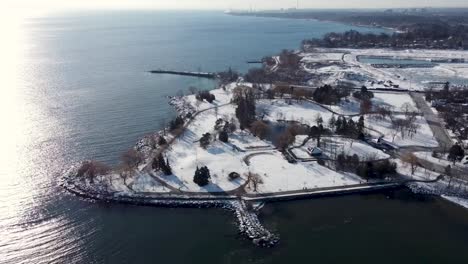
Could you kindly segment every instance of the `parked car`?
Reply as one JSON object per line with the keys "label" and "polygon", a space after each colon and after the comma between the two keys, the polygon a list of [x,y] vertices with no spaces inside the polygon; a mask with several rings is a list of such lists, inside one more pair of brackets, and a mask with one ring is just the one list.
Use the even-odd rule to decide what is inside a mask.
{"label": "parked car", "polygon": [[461,163],[464,165],[468,165],[468,156],[466,156],[462,159]]}

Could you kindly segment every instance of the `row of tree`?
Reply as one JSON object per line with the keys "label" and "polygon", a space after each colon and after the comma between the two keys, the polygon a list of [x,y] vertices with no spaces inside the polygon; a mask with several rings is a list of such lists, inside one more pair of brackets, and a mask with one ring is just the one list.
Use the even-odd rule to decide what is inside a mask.
{"label": "row of tree", "polygon": [[350,95],[350,93],[348,89],[344,88],[333,88],[333,87],[329,85],[325,85],[316,89],[313,95],[313,99],[317,102],[322,104],[331,105],[335,105],[341,102],[341,99],[346,97]]}
{"label": "row of tree", "polygon": [[343,116],[340,116],[336,119],[334,115],[329,119],[329,128],[336,133],[340,135],[347,136],[353,138],[362,138],[364,137],[365,127],[365,120],[364,116],[360,116],[360,117],[357,123],[351,118],[347,118]]}
{"label": "row of tree", "polygon": [[304,40],[302,44],[305,50],[315,47],[342,48],[396,48],[417,48],[440,49],[468,49],[468,26],[464,25],[452,26],[445,24],[435,24],[427,23],[414,25],[407,27],[405,32],[399,33],[395,33],[391,35],[380,33],[381,34],[369,33],[363,33],[353,30],[342,33],[328,33],[323,38],[319,39]]}

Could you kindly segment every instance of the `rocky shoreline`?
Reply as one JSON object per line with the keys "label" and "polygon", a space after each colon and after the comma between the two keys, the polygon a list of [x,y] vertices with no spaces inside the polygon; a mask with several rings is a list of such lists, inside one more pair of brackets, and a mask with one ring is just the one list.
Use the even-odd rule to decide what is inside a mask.
{"label": "rocky shoreline", "polygon": [[77,196],[87,199],[108,203],[117,203],[140,206],[153,206],[167,208],[218,208],[228,210],[234,214],[237,220],[239,233],[252,241],[256,245],[262,247],[272,247],[279,243],[279,237],[275,235],[262,226],[254,210],[248,209],[248,205],[240,198],[234,199],[219,198],[221,199],[197,199],[192,197],[182,198],[174,198],[162,195],[160,198],[154,198],[142,195],[125,196],[114,193],[110,193],[103,191],[84,189],[73,181],[70,173],[62,180],[61,185],[64,189]]}

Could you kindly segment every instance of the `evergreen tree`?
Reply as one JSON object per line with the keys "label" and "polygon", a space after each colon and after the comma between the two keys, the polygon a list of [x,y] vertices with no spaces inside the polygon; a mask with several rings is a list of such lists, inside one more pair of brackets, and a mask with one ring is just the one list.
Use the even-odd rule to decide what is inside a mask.
{"label": "evergreen tree", "polygon": [[460,145],[456,144],[457,145],[453,145],[449,151],[448,159],[451,161],[455,164],[455,162],[460,162],[463,158],[465,155],[465,153],[463,149]]}
{"label": "evergreen tree", "polygon": [[241,131],[249,127],[251,123],[255,120],[255,109],[256,111],[255,102],[255,97],[253,92],[251,88],[246,87],[244,88],[239,88],[239,91],[235,92],[235,96],[234,100],[237,105],[236,111],[236,116],[239,120]]}
{"label": "evergreen tree", "polygon": [[357,126],[357,127],[359,134],[363,134],[364,133],[365,123],[364,116],[361,116],[359,119]]}
{"label": "evergreen tree", "polygon": [[228,142],[228,138],[229,138],[228,134],[226,130],[224,130],[220,132],[219,135],[219,140],[226,143]]}
{"label": "evergreen tree", "polygon": [[198,168],[196,169],[193,181],[198,185],[202,187],[203,186],[205,186],[209,184],[209,179],[211,178],[209,169],[205,166],[204,167]]}
{"label": "evergreen tree", "polygon": [[348,121],[346,134],[350,136],[352,136],[356,135],[357,129],[357,128],[356,124],[353,119],[351,119]]}
{"label": "evergreen tree", "polygon": [[160,170],[166,175],[172,175],[172,170],[168,159],[165,160],[162,155],[163,154],[159,154],[158,157],[154,158],[152,163],[152,167],[153,169],[158,171]]}
{"label": "evergreen tree", "polygon": [[184,125],[184,121],[182,117],[181,116],[177,116],[175,119],[170,122],[170,129],[173,130],[174,130],[183,126]]}
{"label": "evergreen tree", "polygon": [[340,115],[336,121],[335,128],[336,133],[341,133],[341,132],[343,129],[343,117],[341,116]]}
{"label": "evergreen tree", "polygon": [[328,123],[329,127],[332,131],[334,131],[336,126],[336,119],[334,113],[331,118],[330,118]]}

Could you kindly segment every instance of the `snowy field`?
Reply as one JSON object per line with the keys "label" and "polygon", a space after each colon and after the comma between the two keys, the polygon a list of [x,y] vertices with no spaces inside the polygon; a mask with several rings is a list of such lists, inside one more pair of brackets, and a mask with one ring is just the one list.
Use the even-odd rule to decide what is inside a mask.
{"label": "snowy field", "polygon": [[303,53],[299,55],[303,57],[302,62],[310,63],[317,62],[331,62],[342,61],[342,58],[344,54],[343,52],[319,52],[315,53]]}
{"label": "snowy field", "polygon": [[[391,157],[380,150],[376,149],[365,143],[360,141],[346,138],[332,137],[322,137],[322,143],[321,150],[323,151],[324,155],[333,159],[336,157],[334,156],[343,152],[348,156],[352,156],[355,154],[359,156],[360,160],[379,160]],[[306,149],[316,147],[316,140],[310,139],[303,147],[292,149],[293,153],[299,158],[307,159],[312,157],[308,153]],[[304,140],[307,136],[297,136],[295,145],[300,145]]]}
{"label": "snowy field", "polygon": [[[378,92],[374,92],[374,98],[370,101],[372,101],[373,110],[375,110],[379,107],[390,107],[394,111],[401,112],[403,106],[408,105],[410,106],[412,110],[417,111],[416,105],[410,95],[406,93]],[[351,95],[344,100],[339,103],[341,104],[328,106],[331,109],[337,113],[344,115],[355,115],[360,113],[360,101]]]}
{"label": "snowy field", "polygon": [[313,103],[307,101],[303,101],[299,103],[294,102],[290,105],[284,100],[279,99],[277,100],[259,100],[257,103],[257,113],[261,115],[265,115],[264,117],[266,120],[275,122],[279,120],[298,121],[304,124],[314,124],[316,118],[319,114],[325,121],[329,119],[333,114],[327,110]]}
{"label": "snowy field", "polygon": [[251,163],[250,171],[259,175],[262,183],[258,185],[257,191],[260,193],[267,193],[294,190],[302,190],[305,188],[310,189],[324,187],[340,186],[347,185],[358,184],[363,180],[353,174],[342,174],[331,170],[315,163],[305,164],[293,164],[289,163],[279,154],[272,155],[262,155],[253,157],[250,161]]}
{"label": "snowy field", "polygon": [[236,87],[236,83],[232,83],[228,85],[227,85],[225,89],[217,88],[219,89],[210,90],[210,93],[214,95],[215,96],[215,100],[212,105],[206,101],[201,101],[197,100],[195,95],[188,95],[183,98],[189,103],[198,111],[205,109],[212,108],[218,105],[222,105],[226,104],[230,102],[232,98],[232,90]]}
{"label": "snowy field", "polygon": [[[399,132],[392,128],[391,122],[388,118],[384,120],[379,119],[367,116],[366,121],[366,127],[370,129],[369,133],[375,137],[380,137],[378,136],[383,135],[385,140],[399,146],[411,146],[434,147],[438,147],[438,143],[434,136],[430,127],[424,117],[418,116],[415,123],[419,125],[419,128],[417,133],[411,137],[407,135],[402,136]],[[404,118],[404,116],[397,115],[396,118]],[[377,130],[378,132],[374,131]]]}
{"label": "snowy field", "polygon": [[402,107],[406,104],[412,106],[413,110],[417,110],[416,104],[414,102],[410,95],[406,93],[402,93],[374,92],[374,97],[372,100],[374,107],[379,106],[385,106],[390,107],[395,111],[402,111]]}

